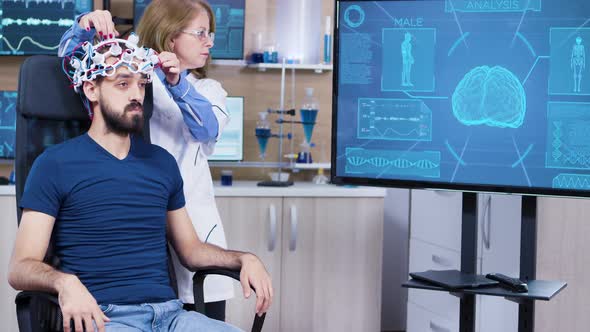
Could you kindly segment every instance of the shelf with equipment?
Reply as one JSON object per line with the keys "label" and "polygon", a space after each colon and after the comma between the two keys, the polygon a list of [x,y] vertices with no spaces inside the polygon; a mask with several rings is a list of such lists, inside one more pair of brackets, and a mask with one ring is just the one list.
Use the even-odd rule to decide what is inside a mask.
{"label": "shelf with equipment", "polygon": [[[291,70],[311,70],[319,74],[333,70],[333,64],[286,64],[284,69]],[[264,72],[270,69],[270,70],[279,69],[283,69],[283,64],[279,63],[258,63],[254,64],[248,64],[246,68],[256,69],[260,72]]]}

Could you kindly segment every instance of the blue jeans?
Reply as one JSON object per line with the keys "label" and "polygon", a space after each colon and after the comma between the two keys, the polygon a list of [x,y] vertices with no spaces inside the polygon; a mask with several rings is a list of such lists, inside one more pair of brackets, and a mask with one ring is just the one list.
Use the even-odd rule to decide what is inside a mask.
{"label": "blue jeans", "polygon": [[183,303],[179,300],[171,300],[171,301],[160,303],[149,303],[137,305],[101,305],[100,308],[111,321],[105,324],[107,332],[138,332],[142,331],[165,332],[186,332],[209,331],[236,332],[241,330],[223,322],[211,319],[202,314],[195,312],[191,312],[183,310]]}

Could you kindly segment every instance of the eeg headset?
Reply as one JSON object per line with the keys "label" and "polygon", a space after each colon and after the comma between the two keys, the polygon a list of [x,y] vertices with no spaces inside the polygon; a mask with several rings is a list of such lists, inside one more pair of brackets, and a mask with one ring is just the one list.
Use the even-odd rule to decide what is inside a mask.
{"label": "eeg headset", "polygon": [[[72,86],[77,93],[81,93],[81,87],[85,81],[93,81],[99,76],[107,77],[114,75],[117,69],[122,66],[126,66],[134,74],[139,73],[145,75],[149,84],[152,81],[153,71],[158,65],[160,61],[156,52],[152,48],[138,47],[139,37],[133,33],[126,39],[106,39],[93,46],[90,42],[81,43],[68,56],[64,57],[63,66],[64,71],[70,80]],[[82,99],[92,119],[92,113],[87,98]],[[117,61],[112,64],[107,64],[105,60],[113,56]],[[70,71],[66,70],[66,65],[69,65]],[[108,46],[108,50],[104,51]]]}

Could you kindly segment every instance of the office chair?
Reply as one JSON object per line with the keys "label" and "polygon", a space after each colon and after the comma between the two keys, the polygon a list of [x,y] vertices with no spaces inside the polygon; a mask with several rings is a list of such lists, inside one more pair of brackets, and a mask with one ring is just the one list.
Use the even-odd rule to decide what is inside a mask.
{"label": "office chair", "polygon": [[[17,107],[16,147],[15,167],[16,171],[16,187],[17,221],[19,224],[22,212],[19,206],[27,176],[36,157],[42,153],[45,148],[85,133],[90,126],[90,120],[79,95],[74,92],[62,70],[62,59],[54,56],[34,56],[27,59],[20,68]],[[25,291],[17,294],[15,301],[20,332],[44,332],[63,331],[62,316],[57,296],[49,293],[32,291]],[[239,271],[217,268],[198,270],[193,279],[196,312],[204,313],[203,283],[206,275],[217,274],[240,280]],[[149,143],[149,121],[154,107],[151,84],[146,89],[144,104],[144,122],[143,137]],[[44,261],[53,266],[58,266],[59,258],[53,254],[52,238]],[[265,316],[255,316],[252,331],[261,331]],[[173,289],[177,291],[173,268],[169,257],[169,270]]]}

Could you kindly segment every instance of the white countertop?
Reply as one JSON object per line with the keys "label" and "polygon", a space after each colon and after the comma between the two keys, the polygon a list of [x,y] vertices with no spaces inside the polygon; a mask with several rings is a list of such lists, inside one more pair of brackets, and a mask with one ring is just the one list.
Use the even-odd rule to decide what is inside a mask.
{"label": "white countertop", "polygon": [[[257,182],[251,181],[234,181],[232,186],[221,186],[218,181],[215,184],[215,195],[219,197],[385,197],[386,190],[382,188],[364,187],[355,187],[328,185],[315,185],[311,183],[303,182],[296,182],[294,186],[284,188],[266,187],[258,187]],[[0,196],[15,196],[15,186],[8,186],[4,185],[0,187]]]}
{"label": "white countertop", "polygon": [[15,194],[15,186],[13,185],[0,185],[0,196],[14,196]]}
{"label": "white countertop", "polygon": [[287,187],[258,187],[256,181],[234,181],[232,186],[221,186],[219,182],[215,182],[215,195],[218,197],[385,197],[387,191],[383,188],[365,187],[357,187],[326,185],[317,185],[307,182],[296,182],[293,186]]}

